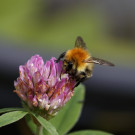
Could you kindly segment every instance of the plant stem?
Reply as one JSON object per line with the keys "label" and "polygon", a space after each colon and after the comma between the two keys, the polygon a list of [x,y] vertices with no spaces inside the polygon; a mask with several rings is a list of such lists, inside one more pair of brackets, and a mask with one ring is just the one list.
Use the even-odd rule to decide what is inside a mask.
{"label": "plant stem", "polygon": [[43,135],[43,126],[37,126],[37,131],[36,135]]}

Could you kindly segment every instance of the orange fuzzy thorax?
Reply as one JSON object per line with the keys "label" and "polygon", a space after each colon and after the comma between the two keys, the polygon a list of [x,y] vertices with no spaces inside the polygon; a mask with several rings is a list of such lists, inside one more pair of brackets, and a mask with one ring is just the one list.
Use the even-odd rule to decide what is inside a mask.
{"label": "orange fuzzy thorax", "polygon": [[74,63],[79,67],[77,68],[81,68],[80,69],[84,67],[87,63],[82,62],[90,57],[90,56],[89,52],[86,50],[82,48],[75,48],[71,50],[68,50],[66,54],[65,59]]}

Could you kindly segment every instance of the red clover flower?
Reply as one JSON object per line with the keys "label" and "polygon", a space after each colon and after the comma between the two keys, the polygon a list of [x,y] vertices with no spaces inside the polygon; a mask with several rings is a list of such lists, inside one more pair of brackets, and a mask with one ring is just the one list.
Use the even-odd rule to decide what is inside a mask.
{"label": "red clover flower", "polygon": [[74,91],[75,80],[71,80],[73,79],[67,74],[63,72],[61,74],[62,66],[63,62],[61,61],[58,63],[54,62],[57,60],[53,57],[50,61],[48,61],[44,64],[43,58],[38,55],[36,55],[31,57],[25,65],[20,65],[19,70],[20,75],[14,83],[14,85],[16,89],[15,91],[24,103],[32,110],[38,111],[38,113],[42,116],[46,118],[49,116],[54,116],[69,100],[73,95]]}

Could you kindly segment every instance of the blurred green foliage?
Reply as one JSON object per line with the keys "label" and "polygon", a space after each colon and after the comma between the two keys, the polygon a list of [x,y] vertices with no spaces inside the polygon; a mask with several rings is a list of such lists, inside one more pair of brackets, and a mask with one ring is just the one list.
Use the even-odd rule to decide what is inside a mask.
{"label": "blurred green foliage", "polygon": [[113,61],[117,64],[121,63],[127,66],[135,66],[133,62],[135,59],[134,51],[135,53],[135,46],[133,42],[124,40],[119,40],[113,39],[109,36],[104,33],[105,23],[104,24],[105,19],[102,15],[97,12],[94,8],[92,8],[88,5],[81,5],[77,4],[69,8],[66,8],[53,13],[53,8],[49,10],[49,1],[35,0],[11,0],[13,1],[7,0],[0,0],[0,31],[1,37],[6,37],[7,39],[22,42],[31,43],[32,45],[35,44],[34,48],[35,47],[46,49],[51,49],[59,51],[64,50],[64,51],[70,48],[73,48],[75,40],[78,35],[82,36],[87,45],[88,48],[93,55],[97,57],[105,58],[109,59]]}

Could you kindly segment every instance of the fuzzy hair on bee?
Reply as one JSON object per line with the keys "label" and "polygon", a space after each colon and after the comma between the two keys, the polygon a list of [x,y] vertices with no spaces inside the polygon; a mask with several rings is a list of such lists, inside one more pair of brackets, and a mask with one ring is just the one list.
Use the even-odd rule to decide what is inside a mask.
{"label": "fuzzy hair on bee", "polygon": [[106,65],[111,66],[115,66],[111,62],[101,59],[93,57],[92,57],[87,48],[86,45],[83,40],[80,36],[78,36],[75,42],[75,45],[73,49],[67,51],[62,53],[56,61],[57,62],[59,62],[63,57],[63,65],[62,70],[63,70],[67,73],[72,76],[72,78],[76,80],[77,83],[76,83],[75,87],[77,87],[80,83],[89,78],[93,75],[92,74],[94,64]]}

